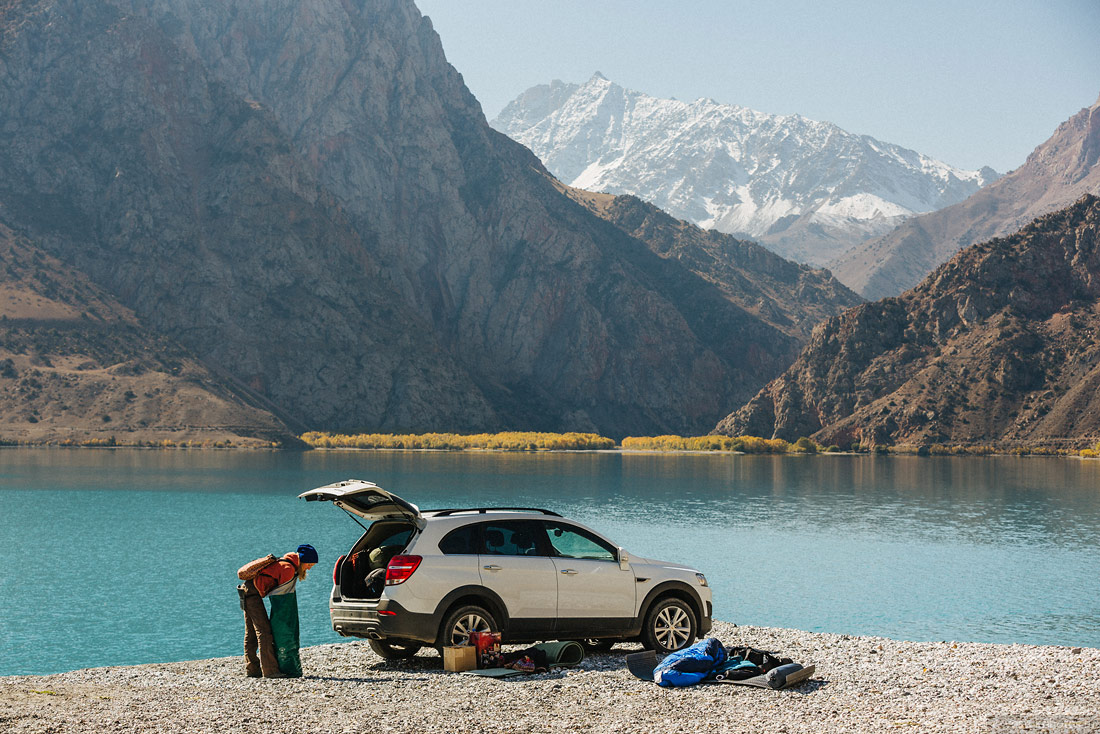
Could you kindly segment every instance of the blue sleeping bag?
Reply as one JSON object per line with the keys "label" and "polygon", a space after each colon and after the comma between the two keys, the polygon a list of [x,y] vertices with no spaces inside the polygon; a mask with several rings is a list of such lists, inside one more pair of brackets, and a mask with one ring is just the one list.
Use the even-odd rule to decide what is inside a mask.
{"label": "blue sleeping bag", "polygon": [[711,637],[698,642],[686,648],[672,653],[662,660],[654,670],[654,681],[659,685],[665,687],[678,687],[694,685],[707,677],[714,668],[725,662],[727,655],[726,651],[719,639]]}

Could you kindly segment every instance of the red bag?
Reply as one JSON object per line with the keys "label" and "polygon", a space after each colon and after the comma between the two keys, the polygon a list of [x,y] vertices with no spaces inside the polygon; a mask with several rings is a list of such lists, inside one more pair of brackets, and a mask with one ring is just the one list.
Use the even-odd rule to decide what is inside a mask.
{"label": "red bag", "polygon": [[471,632],[469,636],[470,644],[474,646],[477,652],[478,668],[484,668],[500,667],[502,663],[501,648],[501,640],[502,636],[500,632]]}

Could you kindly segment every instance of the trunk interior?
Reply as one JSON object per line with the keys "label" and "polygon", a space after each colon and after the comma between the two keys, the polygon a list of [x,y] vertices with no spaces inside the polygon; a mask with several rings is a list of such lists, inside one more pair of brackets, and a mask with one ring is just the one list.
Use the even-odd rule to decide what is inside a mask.
{"label": "trunk interior", "polygon": [[340,574],[340,595],[344,598],[373,600],[380,596],[385,584],[385,569],[391,558],[401,553],[407,546],[416,527],[411,523],[398,520],[390,521],[376,521],[353,547],[341,565]]}

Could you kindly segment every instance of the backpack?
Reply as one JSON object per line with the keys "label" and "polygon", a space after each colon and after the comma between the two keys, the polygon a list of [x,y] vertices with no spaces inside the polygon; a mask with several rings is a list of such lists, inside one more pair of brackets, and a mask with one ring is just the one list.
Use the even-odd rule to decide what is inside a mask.
{"label": "backpack", "polygon": [[274,554],[269,554],[263,557],[253,560],[243,566],[238,570],[237,574],[240,579],[245,581],[253,579],[261,573],[266,568],[279,560]]}
{"label": "backpack", "polygon": [[762,673],[766,673],[775,668],[793,663],[790,658],[781,657],[778,653],[760,650],[755,648],[744,646],[732,646],[726,649],[728,658],[740,658],[756,665],[760,668]]}

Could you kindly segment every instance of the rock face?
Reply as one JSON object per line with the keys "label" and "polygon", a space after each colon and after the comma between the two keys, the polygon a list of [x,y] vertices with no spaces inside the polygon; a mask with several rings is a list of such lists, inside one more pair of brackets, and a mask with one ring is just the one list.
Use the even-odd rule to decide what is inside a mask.
{"label": "rock face", "polygon": [[1100,194],[1100,101],[1061,124],[1051,138],[1035,149],[1024,164],[959,204],[909,220],[890,233],[861,244],[828,265],[840,280],[867,298],[875,299],[896,295],[920,282],[926,275],[961,249],[980,241],[1009,234],[1016,231],[1035,218],[1068,205],[1087,193]]}
{"label": "rock face", "polygon": [[844,131],[833,124],[813,121],[796,115],[776,116],[703,98],[690,103],[656,98],[618,86],[598,73],[582,86],[556,81],[529,89],[505,108],[491,125],[531,148],[553,174],[566,183],[587,190],[637,195],[682,220],[759,241],[782,256],[821,266],[865,239],[884,234],[908,217],[962,201],[998,175],[989,168],[974,172],[957,169],[908,149]]}
{"label": "rock face", "polygon": [[19,236],[0,226],[0,437],[7,442],[64,442],[100,444],[172,443],[263,445],[287,440],[291,429],[272,415],[268,404],[222,375],[215,375],[176,344],[144,327],[129,311],[89,281]]}
{"label": "rock face", "polygon": [[[340,426],[368,423],[385,427],[410,423],[442,403],[451,419],[485,420],[493,414],[470,380],[432,342],[432,331],[380,283],[366,289],[365,279],[376,267],[330,194],[320,187],[270,115],[260,104],[230,93],[140,10],[109,3],[44,2],[23,7],[22,24],[6,23],[4,127],[19,144],[0,151],[0,197],[7,217],[41,236],[42,245],[116,295],[149,326],[182,342],[203,359],[283,406],[299,423]],[[412,382],[421,387],[407,395],[401,389]]]}
{"label": "rock face", "polygon": [[764,333],[753,339],[766,349],[768,345],[798,349],[809,340],[813,327],[825,319],[861,302],[860,298],[826,271],[786,260],[752,241],[744,241],[713,230],[704,230],[688,222],[675,219],[655,206],[632,196],[594,193],[561,185],[562,190],[602,218],[646,244],[661,257],[675,260],[721,290],[727,299],[744,311],[744,326],[763,333],[768,326],[782,333],[770,336]]}
{"label": "rock face", "polygon": [[114,295],[146,325],[271,402],[294,424],[329,430],[593,429],[609,434],[706,431],[721,415],[719,406],[747,399],[786,365],[794,350],[776,329],[745,329],[745,312],[721,288],[567,198],[530,152],[488,127],[477,103],[444,57],[438,37],[410,0],[225,1],[175,0],[38,1],[0,6],[0,126],[12,144],[0,147],[0,219]]}
{"label": "rock face", "polygon": [[974,444],[1084,446],[1100,438],[1100,294],[1100,199],[1087,195],[1071,207],[1039,219],[1011,237],[969,247],[902,296],[859,306],[820,325],[794,365],[718,426],[718,432],[794,438],[807,435],[827,444]]}

